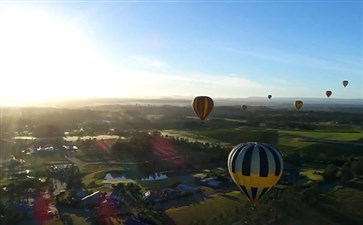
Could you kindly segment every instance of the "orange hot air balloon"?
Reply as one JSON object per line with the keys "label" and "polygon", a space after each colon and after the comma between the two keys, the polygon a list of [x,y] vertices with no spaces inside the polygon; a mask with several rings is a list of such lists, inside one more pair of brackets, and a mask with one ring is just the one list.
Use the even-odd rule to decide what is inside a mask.
{"label": "orange hot air balloon", "polygon": [[347,86],[349,82],[346,80],[345,80],[342,82],[344,86],[345,88]]}
{"label": "orange hot air balloon", "polygon": [[268,95],[268,98],[271,99],[272,97],[272,95]]}
{"label": "orange hot air balloon", "polygon": [[209,115],[213,108],[214,104],[213,99],[207,96],[198,96],[196,97],[195,97],[192,103],[192,106],[195,113],[201,120],[203,120]]}
{"label": "orange hot air balloon", "polygon": [[326,95],[328,98],[332,95],[332,91],[328,90],[327,92],[326,90]]}
{"label": "orange hot air balloon", "polygon": [[294,103],[295,108],[298,110],[300,110],[301,109],[303,105],[303,101],[299,100],[296,100]]}

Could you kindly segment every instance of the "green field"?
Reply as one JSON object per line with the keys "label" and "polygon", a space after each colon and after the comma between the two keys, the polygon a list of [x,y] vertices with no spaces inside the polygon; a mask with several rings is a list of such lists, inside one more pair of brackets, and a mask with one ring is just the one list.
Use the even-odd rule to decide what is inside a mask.
{"label": "green field", "polygon": [[335,124],[331,122],[322,122],[317,125],[316,130],[326,131],[337,132],[361,132],[362,130],[358,127],[353,127],[352,125],[344,124]]}
{"label": "green field", "polygon": [[181,207],[168,209],[165,213],[175,221],[177,225],[189,225],[196,224],[196,221],[204,221],[204,224],[216,224],[217,221],[225,221],[224,225],[225,224],[231,224],[235,218],[239,218],[245,216],[249,213],[245,206],[248,202],[245,196],[243,196],[239,191],[235,191],[222,195],[214,195],[210,196],[204,201],[190,205]]}
{"label": "green field", "polygon": [[74,156],[83,161],[87,163],[94,162],[100,162],[105,161],[114,160],[113,156],[107,152],[103,152],[99,151],[100,152],[92,151],[78,151],[78,152],[74,154]]}
{"label": "green field", "polygon": [[231,143],[232,145],[236,145],[242,142],[259,142],[272,143],[272,144],[276,143],[278,136],[277,130],[249,127],[244,127],[246,128],[226,129],[209,130],[197,131],[192,132],[196,134],[213,138],[220,140],[224,142]]}
{"label": "green field", "polygon": [[139,184],[144,187],[151,190],[155,189],[157,190],[161,188],[169,187],[178,182],[181,182],[185,184],[190,184],[194,185],[195,183],[195,181],[193,177],[191,176],[175,176],[164,179],[151,181],[138,181],[138,185]]}
{"label": "green field", "polygon": [[253,127],[249,128],[245,128],[227,129],[205,130],[191,131],[166,130],[162,131],[162,135],[175,136],[181,138],[185,138],[192,142],[196,141],[203,142],[203,143],[208,142],[212,144],[218,144],[223,146],[227,146],[236,145],[242,142],[257,142],[276,143],[277,137],[277,131],[271,129],[257,128]]}
{"label": "green field", "polygon": [[323,181],[323,176],[319,173],[323,173],[325,171],[322,169],[319,170],[315,169],[311,169],[313,168],[305,169],[305,168],[299,173],[302,175],[308,178],[309,180],[314,181]]}
{"label": "green field", "polygon": [[197,132],[191,131],[171,130],[164,130],[160,132],[162,133],[162,135],[166,136],[166,135],[175,137],[187,139],[190,142],[198,142],[205,143],[218,144],[224,146],[228,146],[231,144],[227,142],[221,142],[221,139],[216,138],[206,135]]}
{"label": "green field", "polygon": [[[105,180],[105,177],[107,173],[118,174],[120,174],[124,171],[113,169],[114,170],[108,169],[102,169],[104,170],[99,170],[94,172],[88,173],[82,178],[82,181],[84,185],[88,187],[88,186],[93,187],[97,186],[101,186],[106,183],[113,183],[110,181]],[[125,180],[124,183],[133,182],[133,180],[129,179],[131,180]]]}
{"label": "green field", "polygon": [[305,141],[300,138],[294,138],[288,137],[285,135],[280,135],[278,145],[280,150],[284,151],[284,150],[288,151],[293,150],[302,149],[310,146],[313,145],[313,142],[309,142]]}
{"label": "green field", "polygon": [[319,211],[327,215],[333,219],[341,224],[347,225],[354,224],[360,224],[363,220],[363,211],[358,209],[362,208],[363,196],[363,191],[351,188],[346,188],[340,187],[329,193],[325,199],[319,202],[318,207]]}
{"label": "green field", "polygon": [[337,141],[363,141],[363,133],[361,132],[339,132],[322,130],[306,131],[289,131],[283,130],[278,132],[280,132],[280,134],[286,134],[310,138],[314,138],[330,140]]}

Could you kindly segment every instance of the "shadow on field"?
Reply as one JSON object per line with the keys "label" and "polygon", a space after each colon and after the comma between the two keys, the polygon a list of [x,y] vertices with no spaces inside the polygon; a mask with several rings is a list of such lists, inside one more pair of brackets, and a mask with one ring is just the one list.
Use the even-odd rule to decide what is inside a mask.
{"label": "shadow on field", "polygon": [[240,201],[240,199],[234,196],[228,195],[227,196],[224,192],[223,194],[219,195],[225,198],[227,198],[234,201]]}
{"label": "shadow on field", "polygon": [[171,200],[167,201],[162,203],[161,205],[164,210],[175,207],[175,208],[190,205],[194,205],[199,203],[200,202],[205,200],[205,196],[200,194],[195,194],[192,196],[187,197]]}

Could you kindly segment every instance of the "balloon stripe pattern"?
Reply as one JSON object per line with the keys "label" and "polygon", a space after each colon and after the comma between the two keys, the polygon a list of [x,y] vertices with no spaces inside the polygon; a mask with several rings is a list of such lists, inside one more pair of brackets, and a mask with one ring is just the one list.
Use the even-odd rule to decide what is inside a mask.
{"label": "balloon stripe pattern", "polygon": [[199,96],[194,98],[192,105],[194,110],[194,111],[198,117],[202,120],[204,120],[209,114],[212,111],[214,104],[213,100],[210,97],[206,96]]}
{"label": "balloon stripe pattern", "polygon": [[233,181],[236,183],[241,192],[245,194],[249,200],[252,206],[256,206],[258,201],[276,184],[282,175],[283,167],[283,160],[280,152],[276,149],[264,143],[249,142],[247,143],[242,143],[236,146],[230,153],[228,159],[228,169]]}
{"label": "balloon stripe pattern", "polygon": [[303,105],[303,101],[299,100],[296,100],[294,103],[295,108],[298,110],[300,110],[301,109]]}

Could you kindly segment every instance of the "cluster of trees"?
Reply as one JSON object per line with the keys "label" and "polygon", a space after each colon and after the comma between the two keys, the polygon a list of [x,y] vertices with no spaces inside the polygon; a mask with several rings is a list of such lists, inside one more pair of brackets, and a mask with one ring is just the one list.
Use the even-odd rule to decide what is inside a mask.
{"label": "cluster of trees", "polygon": [[329,164],[325,170],[323,174],[324,180],[328,182],[340,180],[345,185],[348,181],[361,175],[363,175],[363,158],[357,158],[351,157],[340,167],[334,164]]}
{"label": "cluster of trees", "polygon": [[[140,163],[145,162],[142,166],[143,170],[147,174],[157,171],[168,169],[176,169],[180,164],[173,164],[171,160],[178,159],[183,161],[180,163],[186,167],[192,168],[198,165],[205,165],[209,163],[214,166],[215,163],[223,161],[224,165],[230,149],[221,147],[220,145],[214,145],[209,143],[195,142],[190,142],[188,139],[170,136],[162,137],[158,130],[150,133],[146,132],[135,132],[128,141],[121,141],[117,142],[112,146],[111,151],[114,156],[120,160],[124,160],[138,162]],[[174,155],[174,159],[164,160],[155,155],[152,150],[155,142],[159,143],[163,143],[169,146],[174,146],[174,148],[178,153],[178,155]]]}
{"label": "cluster of trees", "polygon": [[[191,107],[166,106],[154,106],[124,105],[116,108],[108,107],[98,107],[94,109],[88,109],[84,108],[78,109],[36,108],[9,108],[3,109],[2,114],[1,130],[3,134],[11,133],[15,131],[20,132],[26,131],[41,136],[48,136],[61,135],[65,131],[70,131],[78,129],[82,126],[84,130],[84,135],[92,135],[93,133],[106,132],[111,128],[116,128],[119,133],[126,129],[193,129],[201,127],[200,121],[189,118],[195,116]],[[264,107],[257,107],[251,111],[243,111],[240,106],[222,106],[214,108],[209,118],[210,120],[207,126],[211,128],[226,127],[234,127],[237,125],[258,126],[264,123],[266,127],[277,128],[316,129],[315,124],[319,122],[332,122],[342,124],[354,124],[358,126],[363,126],[363,120],[360,113],[310,111],[304,111],[298,112],[281,109],[271,109]],[[239,124],[235,122],[225,122],[224,118],[236,119],[244,122]],[[162,117],[156,119],[151,119],[147,117],[149,115],[158,115]]]}

